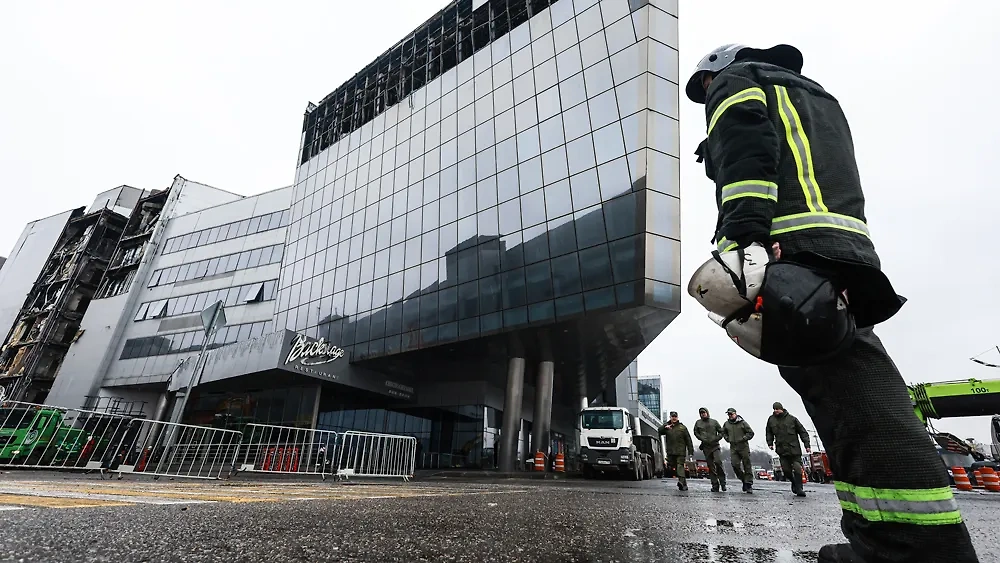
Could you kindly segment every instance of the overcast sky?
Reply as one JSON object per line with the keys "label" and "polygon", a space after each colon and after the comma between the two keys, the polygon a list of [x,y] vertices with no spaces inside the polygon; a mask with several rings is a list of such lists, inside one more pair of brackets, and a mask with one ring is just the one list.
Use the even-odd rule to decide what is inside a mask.
{"label": "overcast sky", "polygon": [[[332,2],[257,2],[84,3],[63,1],[7,3],[0,24],[0,156],[4,201],[0,209],[0,255],[9,254],[26,221],[91,203],[96,193],[123,184],[149,189],[167,188],[175,174],[246,195],[292,184],[303,111],[308,101],[316,102],[445,5],[443,0],[341,0]],[[764,11],[758,3],[681,1],[681,72],[687,72],[710,48],[735,41],[765,47],[785,41],[804,51],[804,72],[838,97],[850,121],[866,197],[868,221],[885,270],[908,304],[877,331],[908,383],[1000,377],[1000,372],[970,362],[968,358],[1000,343],[995,292],[1000,285],[995,256],[995,225],[1000,197],[988,158],[997,154],[1000,120],[995,105],[998,5],[984,0],[935,4],[932,11],[877,2],[844,1],[820,11],[804,10],[801,2],[771,0]],[[665,409],[676,409],[690,422],[704,404],[718,417],[732,405],[758,430],[759,446],[772,401],[779,400],[812,427],[799,401],[773,368],[749,358],[706,318],[701,307],[685,295],[682,314],[639,358],[640,373],[663,375]],[[714,189],[691,154],[705,131],[703,108],[683,100],[681,109],[683,280],[707,258],[715,220]],[[937,429],[988,442],[988,417],[937,421]],[[1000,365],[1000,353],[982,357]]]}

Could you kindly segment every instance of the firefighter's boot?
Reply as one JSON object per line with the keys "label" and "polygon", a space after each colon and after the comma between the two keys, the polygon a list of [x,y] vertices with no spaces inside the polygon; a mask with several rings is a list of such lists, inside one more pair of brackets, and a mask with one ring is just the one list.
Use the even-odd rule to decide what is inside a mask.
{"label": "firefighter's boot", "polygon": [[849,544],[830,544],[822,547],[818,553],[818,563],[865,563],[861,557],[857,555]]}

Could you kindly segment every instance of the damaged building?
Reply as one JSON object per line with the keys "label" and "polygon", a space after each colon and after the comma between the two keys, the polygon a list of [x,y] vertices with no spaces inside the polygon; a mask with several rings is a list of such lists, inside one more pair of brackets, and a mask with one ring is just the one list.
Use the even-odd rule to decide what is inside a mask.
{"label": "damaged building", "polygon": [[[65,351],[46,402],[73,407],[121,400],[150,406],[147,417],[221,426],[251,422],[341,431],[358,430],[407,434],[420,440],[418,467],[513,467],[535,451],[578,452],[574,431],[580,406],[607,399],[618,377],[680,312],[678,3],[667,0],[454,0],[305,112],[293,185],[247,198],[177,177],[168,189],[136,199],[85,312],[61,336]],[[16,306],[17,337],[5,344],[6,371],[33,373],[15,364],[26,317],[46,278],[36,274]],[[207,341],[199,312],[215,303],[223,302],[227,323]]]}
{"label": "damaged building", "polygon": [[80,323],[107,270],[126,223],[126,216],[118,211],[136,200],[141,191],[126,185],[111,191],[116,195],[110,200],[106,191],[91,207],[72,210],[59,235],[28,292],[0,349],[0,381],[5,397],[33,402],[44,401],[68,348],[81,334]]}

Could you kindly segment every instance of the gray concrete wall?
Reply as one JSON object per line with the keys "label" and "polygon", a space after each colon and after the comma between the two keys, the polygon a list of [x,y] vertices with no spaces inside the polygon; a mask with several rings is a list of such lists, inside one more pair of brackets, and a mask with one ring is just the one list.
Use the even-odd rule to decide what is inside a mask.
{"label": "gray concrete wall", "polygon": [[128,294],[122,294],[111,298],[92,301],[81,323],[80,327],[83,333],[68,351],[46,400],[50,404],[74,408],[83,406],[85,396],[98,393],[95,384],[102,379],[101,367],[106,350],[116,345],[116,328],[128,299]]}
{"label": "gray concrete wall", "polygon": [[176,199],[170,215],[177,216],[206,209],[218,205],[244,199],[244,196],[186,179],[178,175],[175,179],[172,190],[181,189],[173,195]]}

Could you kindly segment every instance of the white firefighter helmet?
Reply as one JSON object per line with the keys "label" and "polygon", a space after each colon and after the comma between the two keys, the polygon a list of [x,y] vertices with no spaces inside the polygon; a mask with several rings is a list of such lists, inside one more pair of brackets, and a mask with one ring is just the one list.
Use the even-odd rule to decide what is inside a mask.
{"label": "white firefighter helmet", "polygon": [[708,310],[710,319],[725,330],[728,336],[741,348],[755,357],[778,366],[803,366],[824,363],[851,347],[855,334],[855,324],[844,293],[823,273],[808,266],[785,260],[774,262],[765,247],[755,244],[747,248],[723,253],[713,252],[713,257],[696,271],[689,283],[688,292]]}
{"label": "white firefighter helmet", "polygon": [[743,309],[756,298],[762,284],[770,255],[767,249],[759,244],[755,243],[745,249],[741,249],[725,252],[714,252],[712,257],[695,271],[688,284],[688,293],[710,312],[724,319]]}

